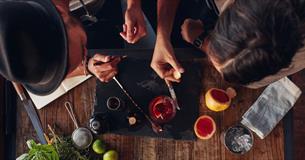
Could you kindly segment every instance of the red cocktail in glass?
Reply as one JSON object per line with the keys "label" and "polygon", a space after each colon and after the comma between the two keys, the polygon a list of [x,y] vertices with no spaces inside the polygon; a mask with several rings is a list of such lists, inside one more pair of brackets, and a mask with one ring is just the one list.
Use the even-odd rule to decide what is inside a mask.
{"label": "red cocktail in glass", "polygon": [[174,105],[173,101],[170,97],[166,96],[158,96],[151,101],[149,107],[149,111],[151,119],[157,123],[161,124],[166,123],[173,119],[175,117],[176,113],[176,109]]}

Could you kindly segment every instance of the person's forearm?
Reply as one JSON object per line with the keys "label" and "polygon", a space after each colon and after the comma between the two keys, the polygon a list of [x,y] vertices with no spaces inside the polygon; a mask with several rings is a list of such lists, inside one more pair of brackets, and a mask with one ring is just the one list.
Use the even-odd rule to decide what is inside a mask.
{"label": "person's forearm", "polygon": [[71,72],[67,74],[65,78],[69,78],[83,75],[86,75],[86,69],[84,65],[83,64],[79,64],[79,66]]}
{"label": "person's forearm", "polygon": [[157,29],[157,38],[164,38],[169,40],[171,35],[173,25],[177,8],[180,1],[181,0],[158,0],[157,9],[158,22]]}
{"label": "person's forearm", "polygon": [[51,1],[55,4],[53,5],[59,6],[66,10],[69,10],[69,2],[72,0],[53,0]]}
{"label": "person's forearm", "polygon": [[137,7],[141,7],[141,0],[127,0],[127,8]]}

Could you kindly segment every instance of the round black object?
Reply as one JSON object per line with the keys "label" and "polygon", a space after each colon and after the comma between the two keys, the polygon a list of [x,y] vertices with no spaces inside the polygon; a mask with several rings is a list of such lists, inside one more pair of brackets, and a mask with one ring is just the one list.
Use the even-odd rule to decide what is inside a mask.
{"label": "round black object", "polygon": [[109,129],[109,124],[108,119],[106,115],[102,113],[98,113],[100,114],[96,114],[91,117],[89,121],[89,127],[92,132],[97,135],[98,135],[108,132],[110,128]]}
{"label": "round black object", "polygon": [[25,0],[21,1],[0,1],[0,74],[8,80],[23,84],[30,92],[40,95],[45,95],[54,91],[60,84],[66,75],[67,69],[67,62],[68,52],[66,31],[60,15],[50,0]]}

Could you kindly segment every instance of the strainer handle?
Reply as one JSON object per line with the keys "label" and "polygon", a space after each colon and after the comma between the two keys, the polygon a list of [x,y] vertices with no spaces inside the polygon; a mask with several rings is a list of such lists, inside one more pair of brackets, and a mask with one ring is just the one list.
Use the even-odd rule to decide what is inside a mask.
{"label": "strainer handle", "polygon": [[68,111],[69,115],[73,122],[76,128],[79,128],[79,126],[76,119],[75,114],[74,114],[71,102],[67,101],[68,102],[64,102],[66,103],[64,104],[67,111]]}

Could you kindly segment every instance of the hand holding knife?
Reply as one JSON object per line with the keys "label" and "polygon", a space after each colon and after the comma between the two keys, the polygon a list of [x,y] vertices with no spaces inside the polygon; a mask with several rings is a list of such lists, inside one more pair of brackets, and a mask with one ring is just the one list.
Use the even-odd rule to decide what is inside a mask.
{"label": "hand holding knife", "polygon": [[[181,110],[180,106],[179,108],[177,97],[172,84],[171,81],[165,79],[166,84],[169,90],[169,92],[171,96],[171,97],[173,100],[175,106],[177,110]],[[181,73],[177,71],[174,71],[173,73],[173,77],[178,80],[179,79],[181,78]]]}

